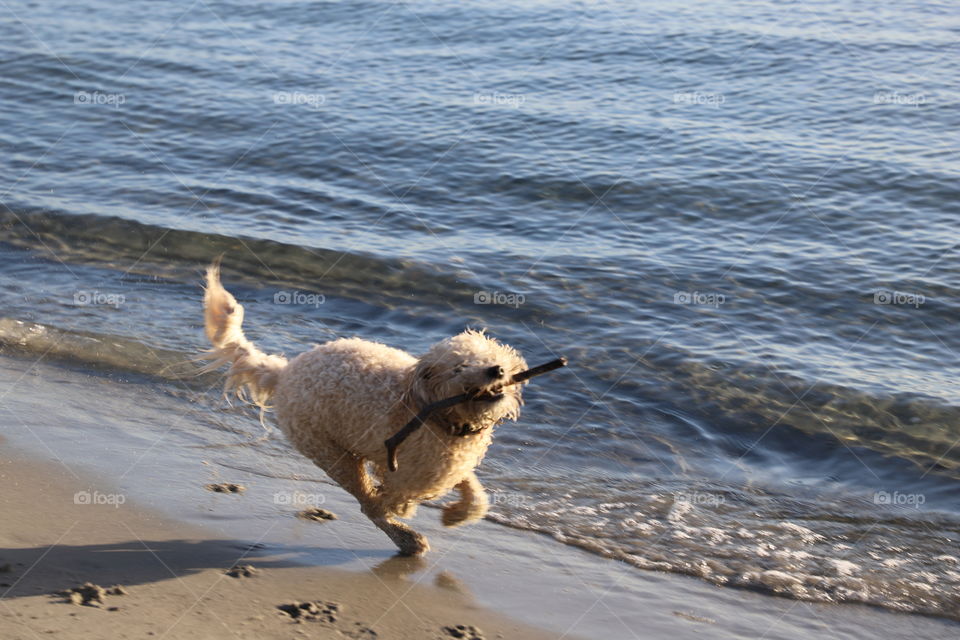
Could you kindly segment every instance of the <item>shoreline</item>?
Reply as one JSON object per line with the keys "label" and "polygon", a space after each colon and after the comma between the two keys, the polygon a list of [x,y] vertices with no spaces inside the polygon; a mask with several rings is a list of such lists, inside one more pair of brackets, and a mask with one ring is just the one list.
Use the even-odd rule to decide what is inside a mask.
{"label": "shoreline", "polygon": [[[290,638],[290,625],[276,632],[275,607],[285,599],[330,601],[344,604],[344,620],[372,625],[384,637],[439,637],[437,625],[472,624],[483,629],[485,637],[564,638],[729,638],[756,637],[798,639],[829,633],[833,637],[956,637],[960,625],[945,619],[896,613],[864,605],[811,603],[739,589],[719,587],[689,576],[640,570],[559,542],[549,537],[484,521],[454,530],[442,529],[436,509],[423,509],[413,525],[430,538],[435,550],[420,560],[395,558],[392,544],[359,513],[354,500],[306,461],[290,465],[241,445],[230,449],[229,465],[217,461],[217,451],[183,439],[195,430],[209,427],[188,401],[141,382],[118,383],[91,371],[0,357],[0,388],[5,395],[0,445],[0,507],[7,516],[0,525],[0,567],[12,551],[26,567],[47,551],[46,559],[64,557],[44,582],[19,584],[17,594],[31,585],[42,588],[13,599],[0,597],[0,630],[14,621],[75,620],[90,607],[54,606],[46,592],[75,587],[89,580],[108,588],[117,582],[145,596],[145,600],[124,596],[106,598],[136,611],[135,629],[164,632],[144,625],[190,606],[189,593],[201,594],[213,586],[211,610],[235,626]],[[355,594],[382,588],[382,597],[409,593],[396,608],[431,619],[429,630],[415,619],[377,621],[377,609]],[[315,523],[295,518],[296,507],[277,504],[276,495],[294,496],[302,493],[322,498],[322,506],[340,516],[335,522]],[[255,578],[225,578],[223,572],[238,562],[264,568]],[[211,493],[205,484],[231,481],[248,487],[244,494]],[[81,626],[52,626],[53,637],[87,639]],[[87,491],[99,505],[74,505],[76,491]],[[206,619],[195,623],[212,635],[226,627]],[[94,494],[123,496],[123,503],[115,506]],[[166,569],[138,540],[144,540],[173,571]],[[90,528],[68,530],[72,517]],[[143,568],[145,579],[123,573]],[[123,556],[136,557],[136,565],[123,565]],[[115,616],[120,612],[91,612]]]}

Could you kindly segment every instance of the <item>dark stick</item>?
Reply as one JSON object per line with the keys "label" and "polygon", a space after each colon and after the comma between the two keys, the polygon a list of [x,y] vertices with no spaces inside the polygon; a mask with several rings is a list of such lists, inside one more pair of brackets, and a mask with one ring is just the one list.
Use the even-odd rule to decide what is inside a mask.
{"label": "dark stick", "polygon": [[[472,394],[465,393],[432,403],[422,408],[413,419],[391,437],[384,442],[387,449],[388,469],[394,473],[398,467],[396,456],[397,448],[412,434],[423,425],[433,411],[447,408],[474,399]],[[502,386],[508,386],[521,383],[535,376],[550,372],[567,364],[567,359],[562,357],[557,359],[516,374]]]}
{"label": "dark stick", "polygon": [[567,365],[567,359],[562,357],[546,363],[532,368],[520,373],[516,374],[505,386],[519,383],[538,375],[544,374]]}
{"label": "dark stick", "polygon": [[391,472],[397,471],[396,450],[404,440],[422,426],[431,413],[437,410],[450,407],[470,399],[468,394],[460,394],[460,395],[452,397],[429,404],[419,411],[416,416],[401,429],[385,441],[388,457],[388,467]]}

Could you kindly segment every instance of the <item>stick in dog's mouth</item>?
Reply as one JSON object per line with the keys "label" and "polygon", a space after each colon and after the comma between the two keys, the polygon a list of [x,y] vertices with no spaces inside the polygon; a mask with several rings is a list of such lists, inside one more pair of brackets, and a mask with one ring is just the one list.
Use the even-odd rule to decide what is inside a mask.
{"label": "stick in dog's mouth", "polygon": [[403,441],[418,429],[429,417],[435,411],[469,401],[493,402],[503,398],[503,388],[509,386],[521,383],[533,377],[561,368],[567,364],[567,359],[562,357],[516,374],[508,381],[494,389],[461,394],[432,403],[422,408],[416,416],[395,434],[384,442],[387,449],[388,467],[391,472],[397,471],[397,449]]}

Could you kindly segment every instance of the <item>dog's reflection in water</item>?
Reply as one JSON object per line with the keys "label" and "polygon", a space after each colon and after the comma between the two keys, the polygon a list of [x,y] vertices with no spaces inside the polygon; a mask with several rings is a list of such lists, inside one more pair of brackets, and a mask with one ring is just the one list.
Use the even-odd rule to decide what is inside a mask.
{"label": "dog's reflection in water", "polygon": [[[428,569],[431,564],[419,556],[409,556],[397,555],[387,559],[372,567],[371,571],[381,579],[398,581],[405,580],[416,574]],[[470,591],[462,581],[446,570],[442,570],[434,577],[434,583],[437,587],[460,594],[470,596]]]}

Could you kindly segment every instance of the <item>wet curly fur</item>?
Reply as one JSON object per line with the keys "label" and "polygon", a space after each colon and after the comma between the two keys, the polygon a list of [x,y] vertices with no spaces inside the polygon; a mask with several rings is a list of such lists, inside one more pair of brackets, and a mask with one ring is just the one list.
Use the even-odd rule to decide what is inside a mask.
{"label": "wet curly fur", "polygon": [[[340,339],[322,344],[290,360],[261,352],[241,331],[244,309],[221,284],[218,264],[208,268],[204,302],[206,335],[212,344],[210,370],[229,365],[226,388],[246,393],[259,407],[273,406],[280,429],[297,450],[320,466],[330,477],[357,499],[364,514],[393,540],[403,555],[421,555],[430,549],[427,539],[397,519],[412,517],[420,501],[438,498],[455,487],[460,499],[443,508],[442,523],[453,527],[482,518],[488,509],[488,499],[474,472],[491,442],[493,426],[507,419],[517,420],[522,402],[520,384],[500,388],[504,381],[528,367],[518,352],[479,331],[469,330],[436,343],[419,359],[401,350],[357,338]],[[477,392],[502,395],[499,400],[468,402],[437,412],[398,449],[398,471],[388,473],[385,440],[404,426],[425,405],[460,393]]]}

